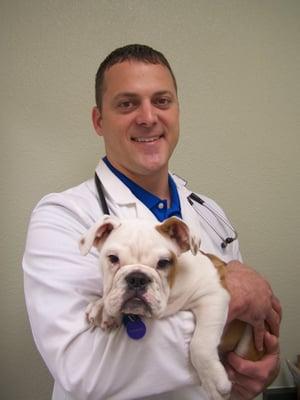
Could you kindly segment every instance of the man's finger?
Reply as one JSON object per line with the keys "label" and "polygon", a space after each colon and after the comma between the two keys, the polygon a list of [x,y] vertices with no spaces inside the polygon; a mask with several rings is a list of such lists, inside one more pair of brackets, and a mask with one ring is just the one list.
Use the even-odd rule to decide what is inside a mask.
{"label": "man's finger", "polygon": [[275,354],[279,354],[279,342],[278,338],[274,335],[273,335],[266,331],[264,339],[265,350],[267,355]]}
{"label": "man's finger", "polygon": [[272,305],[273,309],[277,312],[280,318],[280,322],[281,321],[282,313],[282,308],[279,300],[274,294],[272,297]]}
{"label": "man's finger", "polygon": [[271,333],[276,336],[279,337],[280,325],[281,315],[274,309],[273,308],[266,319],[266,322],[268,325]]}
{"label": "man's finger", "polygon": [[264,321],[260,321],[254,326],[253,327],[253,331],[254,335],[255,345],[258,351],[262,351],[263,349],[264,340],[265,332],[266,332],[265,329]]}

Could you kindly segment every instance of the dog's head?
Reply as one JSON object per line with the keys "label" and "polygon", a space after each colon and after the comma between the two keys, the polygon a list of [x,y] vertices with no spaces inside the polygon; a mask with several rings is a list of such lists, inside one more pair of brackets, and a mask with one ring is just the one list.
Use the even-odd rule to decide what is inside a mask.
{"label": "dog's head", "polygon": [[121,313],[130,314],[136,314],[148,317],[159,317],[166,307],[171,287],[176,278],[177,262],[178,257],[184,252],[190,250],[195,254],[199,248],[199,241],[191,234],[187,225],[181,220],[175,217],[171,217],[161,224],[147,220],[136,219],[132,220],[121,220],[105,215],[101,220],[90,228],[80,241],[80,251],[85,256],[94,245],[100,253],[100,264],[103,275],[103,291],[104,305],[108,313],[113,316],[117,316]]}

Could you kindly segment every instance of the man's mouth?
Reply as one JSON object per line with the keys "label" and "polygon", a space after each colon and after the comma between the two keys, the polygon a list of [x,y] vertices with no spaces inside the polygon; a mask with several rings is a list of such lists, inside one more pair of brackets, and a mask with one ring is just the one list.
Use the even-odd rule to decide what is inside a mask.
{"label": "man's mouth", "polygon": [[160,139],[165,135],[162,134],[160,135],[158,135],[150,137],[132,137],[131,140],[138,143],[149,143],[154,142]]}

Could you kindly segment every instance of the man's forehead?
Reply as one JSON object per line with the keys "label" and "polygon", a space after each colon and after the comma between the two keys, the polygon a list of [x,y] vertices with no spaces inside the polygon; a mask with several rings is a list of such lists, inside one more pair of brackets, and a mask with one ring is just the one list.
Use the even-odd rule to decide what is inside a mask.
{"label": "man's forehead", "polygon": [[145,67],[153,68],[154,69],[158,68],[162,68],[170,73],[169,68],[168,70],[167,66],[160,62],[154,63],[146,61],[140,60],[128,59],[130,60],[125,60],[118,62],[115,63],[107,68],[105,72],[105,75],[111,71],[118,69],[129,69],[127,70],[133,69],[137,69]]}
{"label": "man's forehead", "polygon": [[[164,65],[160,63],[155,64],[136,60],[126,60],[113,65],[106,70],[104,76],[104,91],[110,88],[124,87],[123,92],[134,93],[131,89],[133,85],[141,81],[157,80],[157,83],[163,83],[167,86],[159,90],[164,91],[171,89],[176,90],[172,76],[168,68]],[[129,85],[127,89],[125,84]]]}

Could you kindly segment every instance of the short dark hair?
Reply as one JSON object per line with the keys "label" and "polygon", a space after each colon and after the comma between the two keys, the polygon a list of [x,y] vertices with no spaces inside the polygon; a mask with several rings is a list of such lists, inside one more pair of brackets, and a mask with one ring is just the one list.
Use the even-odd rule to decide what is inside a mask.
{"label": "short dark hair", "polygon": [[130,60],[138,61],[146,63],[155,64],[160,64],[165,66],[170,71],[174,84],[176,90],[177,92],[177,85],[175,77],[173,72],[169,63],[165,57],[162,53],[146,45],[136,44],[131,44],[116,49],[108,55],[100,65],[97,72],[95,82],[95,92],[96,104],[99,109],[101,109],[102,103],[102,99],[104,88],[104,75],[107,70],[115,64]]}

